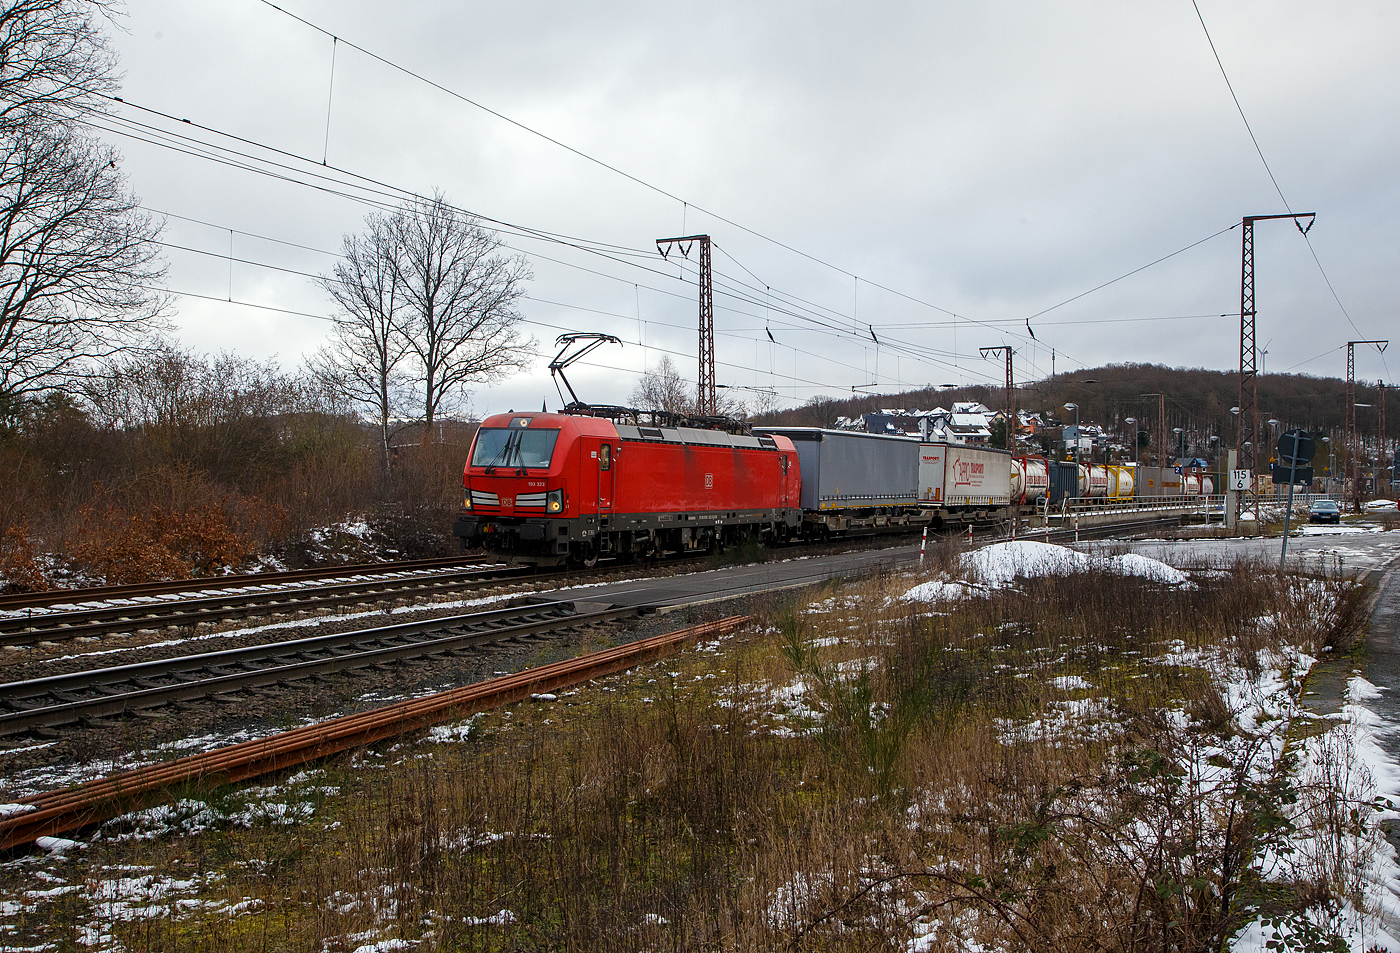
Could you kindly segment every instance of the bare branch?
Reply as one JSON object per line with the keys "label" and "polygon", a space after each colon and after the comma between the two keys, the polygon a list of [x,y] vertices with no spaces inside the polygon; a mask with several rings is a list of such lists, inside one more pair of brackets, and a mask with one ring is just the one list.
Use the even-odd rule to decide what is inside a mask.
{"label": "bare branch", "polygon": [[391,216],[370,215],[364,235],[345,239],[345,262],[322,284],[341,309],[335,340],[322,363],[340,374],[346,394],[377,412],[387,444],[388,422],[397,412],[397,386],[406,379],[416,383],[422,422],[430,426],[440,413],[465,401],[467,384],[497,380],[528,365],[534,354],[534,342],[520,333],[517,303],[531,274],[522,257],[502,254],[500,238],[438,195],[411,201]]}
{"label": "bare branch", "polygon": [[71,118],[94,105],[99,95],[115,89],[114,59],[93,22],[94,13],[108,13],[109,5],[62,0],[19,0],[0,10],[0,400],[7,400],[91,373],[94,363],[147,342],[169,300],[149,288],[165,274],[154,242],[163,224],[140,209],[138,200],[127,192],[116,152],[76,130]]}

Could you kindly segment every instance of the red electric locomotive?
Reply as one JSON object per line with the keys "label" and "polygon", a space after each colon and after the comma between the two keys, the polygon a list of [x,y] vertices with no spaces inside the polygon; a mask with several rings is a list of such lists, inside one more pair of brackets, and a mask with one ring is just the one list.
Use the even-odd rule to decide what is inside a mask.
{"label": "red electric locomotive", "polygon": [[487,418],[478,430],[464,471],[465,511],[453,527],[464,548],[479,546],[517,562],[552,565],[569,562],[592,566],[600,557],[643,558],[679,552],[707,551],[752,535],[778,542],[799,531],[801,479],[796,451],[788,438],[685,426],[649,426],[601,416],[541,413],[504,413]]}

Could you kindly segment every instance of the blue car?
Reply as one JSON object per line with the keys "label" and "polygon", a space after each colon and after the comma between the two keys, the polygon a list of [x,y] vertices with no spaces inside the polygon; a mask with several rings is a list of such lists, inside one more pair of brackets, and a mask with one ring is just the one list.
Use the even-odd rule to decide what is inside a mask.
{"label": "blue car", "polygon": [[1339,524],[1341,517],[1341,507],[1335,500],[1323,499],[1312,502],[1309,512],[1309,522],[1316,523],[1325,523],[1329,522]]}

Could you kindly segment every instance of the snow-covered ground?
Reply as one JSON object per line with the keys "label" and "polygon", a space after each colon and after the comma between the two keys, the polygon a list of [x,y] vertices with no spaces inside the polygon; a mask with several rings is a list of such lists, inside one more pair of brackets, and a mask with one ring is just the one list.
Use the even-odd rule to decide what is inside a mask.
{"label": "snow-covered ground", "polygon": [[989,591],[1011,585],[1016,578],[1091,571],[1095,570],[1140,577],[1168,585],[1178,586],[1190,584],[1189,576],[1184,572],[1160,560],[1133,553],[1108,555],[1086,553],[1062,546],[1033,541],[1022,540],[993,544],[978,549],[959,557],[967,579],[940,579],[920,584],[907,591],[904,598],[915,601],[934,601],[959,597],[982,591]]}
{"label": "snow-covered ground", "polygon": [[[1386,752],[1380,741],[1400,732],[1400,727],[1378,714],[1375,703],[1388,691],[1353,674],[1341,712],[1313,717],[1301,706],[1299,674],[1288,679],[1284,672],[1307,672],[1314,659],[1273,659],[1253,677],[1221,659],[1193,658],[1185,661],[1210,666],[1235,718],[1248,729],[1270,721],[1329,719],[1328,728],[1291,743],[1279,732],[1276,758],[1288,743],[1299,757],[1295,780],[1301,793],[1297,828],[1285,844],[1264,860],[1265,877],[1284,879],[1308,865],[1328,865],[1347,874],[1352,895],[1318,926],[1342,937],[1353,951],[1400,951],[1400,859],[1380,828],[1383,822],[1400,820],[1400,764]],[[930,601],[962,598],[1013,584],[1017,578],[1079,572],[1094,568],[1139,576],[1170,585],[1190,584],[1186,574],[1162,561],[1137,554],[1096,555],[1042,543],[1021,541],[991,545],[960,557],[967,580],[942,578],[912,587],[903,595],[907,600]],[[1018,737],[1071,731],[1099,735],[1113,726],[1101,724],[1103,712],[1086,700],[1071,700],[1053,705],[1051,718],[1006,728]],[[1295,925],[1254,923],[1233,939],[1233,953],[1257,953],[1290,948],[1302,939]],[[1304,814],[1310,810],[1325,813],[1337,804],[1355,811],[1360,824],[1344,838],[1323,838]],[[1208,787],[1222,783],[1221,748],[1201,747],[1194,775]],[[1063,692],[1086,686],[1056,684]],[[918,939],[910,947],[910,953],[921,949]]]}

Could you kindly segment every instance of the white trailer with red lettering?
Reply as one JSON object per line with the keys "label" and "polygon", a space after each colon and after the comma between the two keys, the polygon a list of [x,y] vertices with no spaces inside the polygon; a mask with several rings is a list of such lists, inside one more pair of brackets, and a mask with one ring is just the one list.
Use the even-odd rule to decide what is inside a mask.
{"label": "white trailer with red lettering", "polygon": [[921,507],[937,509],[939,518],[945,522],[961,522],[1003,517],[1011,503],[1012,461],[1009,451],[943,442],[924,442],[919,445],[919,500]]}

